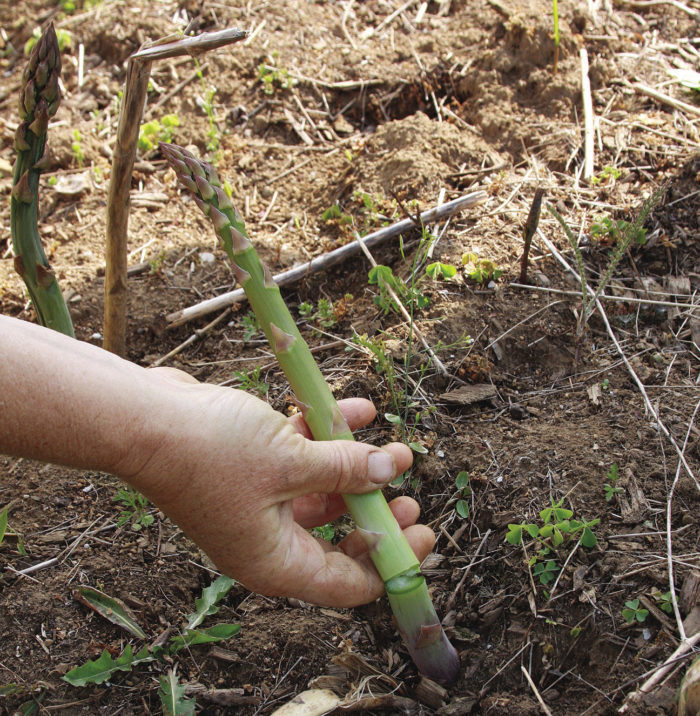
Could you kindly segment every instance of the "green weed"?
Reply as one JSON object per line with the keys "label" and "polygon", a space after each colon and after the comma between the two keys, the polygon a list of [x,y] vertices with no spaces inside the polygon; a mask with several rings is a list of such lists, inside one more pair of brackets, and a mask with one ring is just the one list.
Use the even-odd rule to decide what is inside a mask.
{"label": "green weed", "polygon": [[622,616],[629,625],[635,622],[643,623],[646,619],[649,613],[648,610],[640,607],[640,601],[638,598],[625,602],[625,606],[622,610]]}
{"label": "green weed", "polygon": [[274,95],[276,88],[284,90],[288,90],[292,88],[296,85],[297,81],[289,76],[288,69],[280,69],[275,66],[278,58],[278,52],[274,51],[268,56],[269,64],[263,63],[258,66],[258,78],[263,86],[263,92],[268,95]]}
{"label": "green weed", "polygon": [[425,267],[425,271],[427,276],[434,280],[442,279],[447,280],[454,278],[457,272],[457,268],[453,265],[440,262],[434,262]]}
{"label": "green weed", "polygon": [[260,397],[264,397],[269,392],[269,384],[260,377],[261,371],[261,366],[257,366],[252,370],[234,371],[234,375],[239,379],[239,388],[248,391],[257,393]]}
{"label": "green weed", "polygon": [[84,160],[84,154],[81,143],[82,139],[81,135],[78,129],[74,129],[72,134],[73,138],[73,142],[71,144],[71,148],[74,157],[78,165],[78,167],[82,167]]}
{"label": "green weed", "polygon": [[653,596],[658,605],[661,610],[668,614],[673,613],[673,603],[672,592],[670,591],[663,593],[656,591]]}
{"label": "green weed", "polygon": [[0,513],[0,546],[4,539],[7,527],[8,517],[8,512],[6,507]]}
{"label": "green weed", "polygon": [[60,10],[68,14],[72,13],[79,9],[82,10],[88,10],[101,5],[103,0],[60,0]]}
{"label": "green weed", "polygon": [[313,302],[304,302],[300,304],[298,308],[300,316],[310,321],[314,321],[323,328],[329,328],[337,324],[347,310],[347,305],[353,298],[352,294],[347,293],[341,300],[337,301],[335,305],[326,298],[320,298],[315,311]]}
{"label": "green weed", "polygon": [[148,528],[154,521],[154,517],[149,512],[150,503],[147,498],[132,488],[128,486],[119,489],[111,501],[120,503],[121,507],[120,513],[117,519],[117,525],[122,526],[130,523],[132,531],[139,531],[144,528]]}
{"label": "green weed", "polygon": [[320,538],[326,541],[330,542],[334,539],[336,531],[332,523],[327,523],[327,524],[313,528],[311,533],[316,537]]}
{"label": "green weed", "polygon": [[411,307],[411,311],[415,309],[425,309],[430,303],[430,299],[419,291],[413,281],[409,287],[395,275],[390,267],[379,264],[371,268],[368,274],[368,284],[378,286],[379,293],[373,299],[374,303],[386,314],[393,310],[399,312],[399,307],[389,293],[389,289],[393,290],[403,304]]}
{"label": "green weed", "polygon": [[178,114],[167,114],[162,117],[161,120],[155,119],[141,125],[138,141],[138,149],[142,152],[147,152],[156,148],[159,142],[164,142],[169,143],[173,141],[175,128],[180,125]]}
{"label": "green weed", "polygon": [[165,250],[161,250],[156,256],[152,258],[148,261],[149,265],[149,271],[150,275],[156,275],[160,273],[162,269],[165,262],[166,254]]}
{"label": "green weed", "polygon": [[610,468],[606,476],[607,480],[604,486],[605,494],[605,498],[607,502],[611,502],[615,496],[623,492],[623,488],[615,486],[619,476],[617,463],[613,463]]}
{"label": "green weed", "polygon": [[196,704],[195,700],[186,697],[186,686],[179,683],[176,672],[176,666],[169,670],[167,674],[159,676],[159,682],[160,686],[158,693],[165,716],[194,716]]}
{"label": "green weed", "polygon": [[545,586],[554,580],[559,572],[559,566],[555,560],[547,560],[534,563],[532,570],[533,577],[537,577],[542,585]]}
{"label": "green weed", "polygon": [[[582,297],[576,332],[578,344],[581,341],[589,319],[595,309],[598,299],[610,280],[615,269],[633,241],[638,240],[642,236],[646,236],[643,225],[647,217],[666,189],[662,188],[654,193],[643,204],[635,219],[631,222],[601,222],[601,226],[610,226],[613,233],[617,231],[613,250],[609,258],[607,269],[602,275],[592,296],[589,294],[583,258],[576,238],[568,225],[552,205],[548,205],[548,209],[562,227],[574,253],[576,258],[581,288]],[[600,231],[608,231],[602,227]]]}
{"label": "green weed", "polygon": [[434,410],[434,408],[429,408],[424,411],[420,410],[413,412],[410,418],[406,411],[413,410],[421,405],[420,403],[413,401],[404,406],[406,410],[404,417],[391,413],[385,413],[384,417],[389,422],[400,427],[403,442],[406,442],[411,449],[418,454],[427,454],[428,450],[418,441],[412,440],[423,417]]}
{"label": "green weed", "polygon": [[597,545],[597,539],[592,529],[601,521],[597,518],[589,521],[581,521],[573,518],[573,510],[563,507],[563,498],[558,502],[551,501],[551,505],[539,512],[541,524],[527,523],[509,524],[505,540],[512,545],[522,545],[527,537],[537,549],[536,554],[529,559],[529,566],[533,568],[533,576],[537,576],[542,585],[546,585],[554,579],[558,570],[556,558],[558,547],[566,546],[577,540],[581,546],[590,549]]}
{"label": "green weed", "polygon": [[333,204],[321,214],[321,221],[328,223],[333,222],[339,226],[352,225],[354,219],[348,214],[344,214],[338,204]]}
{"label": "green weed", "polygon": [[640,246],[646,243],[647,232],[644,228],[639,226],[633,228],[630,223],[624,220],[614,220],[608,217],[603,217],[598,222],[591,225],[590,230],[591,236],[600,243],[613,246],[624,240],[629,232],[631,241]]}
{"label": "green weed", "polygon": [[244,342],[248,342],[256,335],[261,332],[261,327],[253,311],[250,311],[241,318],[243,329],[243,338]]}
{"label": "green weed", "polygon": [[606,165],[602,171],[598,175],[591,178],[591,183],[594,185],[600,185],[611,184],[622,176],[623,172],[616,168],[609,165]]}
{"label": "green weed", "polygon": [[201,596],[195,600],[196,611],[186,616],[187,624],[179,634],[170,637],[166,645],[145,646],[135,653],[130,643],[115,659],[105,647],[99,659],[89,661],[68,671],[62,678],[71,685],[80,687],[89,684],[101,684],[107,681],[118,671],[130,672],[137,664],[155,662],[172,663],[172,657],[180,651],[201,644],[210,644],[230,638],[240,631],[240,624],[221,623],[205,629],[197,629],[198,625],[208,616],[218,612],[218,604],[228,593],[235,583],[233,579],[221,575],[208,587],[203,590]]}
{"label": "green weed", "polygon": [[480,258],[478,254],[473,252],[468,252],[462,255],[462,263],[465,267],[468,277],[478,283],[482,284],[492,280],[495,281],[503,275],[503,269],[499,268],[496,263],[489,259]]}
{"label": "green weed", "polygon": [[471,497],[472,491],[470,485],[470,478],[468,472],[464,471],[460,471],[455,480],[455,486],[458,491],[458,499],[455,506],[455,510],[459,516],[465,519],[469,517],[470,511],[470,506],[467,498]]}

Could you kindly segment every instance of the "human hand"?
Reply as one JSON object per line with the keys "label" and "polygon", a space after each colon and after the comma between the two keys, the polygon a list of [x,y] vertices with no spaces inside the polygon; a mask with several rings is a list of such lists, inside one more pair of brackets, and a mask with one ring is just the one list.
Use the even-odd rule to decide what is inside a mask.
{"label": "human hand", "polygon": [[[195,383],[179,371],[153,370],[151,381],[167,393],[172,406],[164,416],[163,440],[141,465],[127,459],[117,473],[145,494],[175,522],[207,553],[221,571],[241,581],[248,588],[261,594],[292,596],[313,603],[347,607],[371,601],[384,593],[383,584],[369,558],[365,544],[355,530],[334,546],[311,535],[306,529],[333,521],[347,510],[339,493],[364,493],[381,487],[410,467],[413,453],[404,444],[394,443],[382,449],[352,441],[313,442],[301,415],[288,419],[257,398],[237,390]],[[415,524],[419,513],[417,502],[407,497],[396,498],[389,504],[419,560],[425,558],[435,542],[430,528]],[[376,411],[368,400],[352,399],[338,403],[352,430],[370,423]]]}

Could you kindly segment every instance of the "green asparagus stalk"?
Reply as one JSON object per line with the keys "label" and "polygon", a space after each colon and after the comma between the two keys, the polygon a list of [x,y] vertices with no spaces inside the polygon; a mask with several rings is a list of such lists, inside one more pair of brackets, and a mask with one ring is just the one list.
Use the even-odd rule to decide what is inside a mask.
{"label": "green asparagus stalk", "polygon": [[[242,218],[223,189],[214,168],[178,146],[161,144],[161,149],[182,185],[191,192],[197,205],[212,220],[215,230],[232,262],[234,272],[245,293],[302,408],[305,419],[316,440],[354,439],[328,386],[286,306],[267,266],[262,263],[248,237]],[[417,559],[380,491],[362,495],[342,495],[386,588],[399,630],[415,663],[422,673],[442,683],[451,684],[456,680],[459,669],[459,659],[456,651],[447,638],[436,613]]]}
{"label": "green asparagus stalk", "polygon": [[45,146],[49,119],[55,115],[61,98],[59,83],[61,60],[57,39],[52,23],[43,33],[31,52],[27,66],[24,71],[19,103],[20,122],[15,135],[15,148],[17,152],[11,198],[11,226],[15,268],[25,282],[40,324],[74,337],[72,321],[57,281],[44,252],[37,228],[38,186]]}

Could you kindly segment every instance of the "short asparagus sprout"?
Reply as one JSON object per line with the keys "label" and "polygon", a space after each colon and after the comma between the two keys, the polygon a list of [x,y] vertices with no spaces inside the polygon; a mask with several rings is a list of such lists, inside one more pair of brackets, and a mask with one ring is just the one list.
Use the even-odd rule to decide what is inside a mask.
{"label": "short asparagus sprout", "polygon": [[61,65],[59,46],[54,28],[50,23],[34,46],[23,74],[19,105],[20,122],[15,134],[15,147],[17,155],[14,171],[10,216],[15,268],[25,282],[40,323],[70,336],[74,335],[73,325],[65,301],[43,249],[37,227],[39,173],[41,172],[49,119],[55,115],[61,99],[59,84]]}
{"label": "short asparagus sprout", "polygon": [[[314,438],[318,440],[354,439],[310,351],[286,306],[268,268],[261,262],[247,234],[243,220],[224,190],[214,168],[178,146],[161,144],[161,150],[185,188],[189,190],[198,206],[213,222],[216,232],[232,262],[235,275],[245,291],[251,306],[276,355],[277,359],[295,393]],[[362,495],[344,495],[345,502],[369,549],[369,553],[384,582],[397,624],[412,657],[420,671],[429,677],[444,684],[454,683],[459,671],[459,659],[456,651],[447,638],[436,613],[417,559],[380,491]]]}

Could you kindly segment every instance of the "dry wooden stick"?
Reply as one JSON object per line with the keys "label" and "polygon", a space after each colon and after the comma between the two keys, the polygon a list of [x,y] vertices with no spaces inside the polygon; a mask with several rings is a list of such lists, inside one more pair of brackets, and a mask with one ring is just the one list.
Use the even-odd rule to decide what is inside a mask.
{"label": "dry wooden stick", "polygon": [[639,82],[633,84],[626,80],[623,83],[628,87],[638,92],[654,99],[675,109],[699,116],[700,116],[700,108],[680,100],[673,98]]}
{"label": "dry wooden stick", "polygon": [[201,329],[196,329],[189,338],[165,355],[153,362],[150,367],[157,367],[162,365],[171,358],[177,355],[190,345],[204,337],[226,317],[231,313],[228,307],[223,312],[212,321]]}
{"label": "dry wooden stick", "polygon": [[162,41],[140,49],[128,61],[124,97],[121,105],[107,203],[105,294],[103,341],[104,348],[123,357],[126,353],[127,275],[127,242],[130,187],[141,121],[145,106],[151,67],[154,60],[204,52],[246,38],[247,32],[231,28],[219,32],[205,33],[195,37],[166,38]]}
{"label": "dry wooden stick", "polygon": [[361,40],[366,40],[368,39],[382,30],[391,23],[395,19],[413,5],[418,0],[407,0],[403,4],[388,16],[375,27],[366,29],[360,36]]}
{"label": "dry wooden stick", "polygon": [[531,688],[541,707],[543,711],[546,716],[553,716],[552,712],[546,704],[543,699],[530,675],[525,666],[521,664],[521,670]]}
{"label": "dry wooden stick", "polygon": [[618,713],[625,713],[629,710],[630,702],[635,701],[642,695],[649,692],[658,684],[659,684],[669,671],[675,666],[679,659],[692,650],[694,646],[700,643],[700,631],[693,636],[682,642],[669,658],[654,671],[654,672],[636,691],[632,692],[626,697],[625,701],[618,711]]}
{"label": "dry wooden stick", "polygon": [[107,205],[105,295],[103,336],[103,348],[124,357],[126,352],[127,277],[127,239],[131,180],[142,114],[144,109],[151,66],[151,61],[141,62],[130,59],[127,66],[126,87],[121,105],[109,187]]}
{"label": "dry wooden stick", "polygon": [[532,240],[538,226],[541,210],[542,199],[545,192],[544,188],[538,188],[535,192],[526,223],[523,230],[524,247],[521,262],[521,269],[519,279],[520,283],[527,284],[527,273],[529,252]]}
{"label": "dry wooden stick", "polygon": [[648,0],[644,1],[634,0],[623,0],[623,4],[633,8],[637,8],[641,9],[655,6],[666,5],[670,5],[700,20],[700,11],[692,8],[676,0]]}
{"label": "dry wooden stick", "polygon": [[[700,310],[700,304],[679,303],[671,301],[663,301],[651,299],[601,294],[599,298],[606,301],[658,306],[687,309],[691,312],[695,310]],[[555,288],[529,285],[516,282],[510,282],[507,286],[515,288],[520,288],[537,291],[582,298],[582,291],[557,289]],[[651,292],[657,294],[660,292]]]}
{"label": "dry wooden stick", "polygon": [[593,176],[594,170],[594,117],[589,74],[589,68],[588,55],[585,48],[581,48],[580,52],[581,68],[581,80],[582,96],[584,115],[584,160],[583,179],[588,180]]}
{"label": "dry wooden stick", "polygon": [[[276,275],[273,280],[280,286],[287,285],[314,273],[330,268],[361,251],[357,242],[353,242],[315,258],[310,261]],[[245,292],[240,288],[166,315],[167,328],[173,328],[245,299]],[[473,206],[485,200],[488,195],[483,191],[475,191],[421,213],[419,219],[425,224],[450,216],[465,208]],[[362,237],[362,243],[369,248],[415,227],[415,222],[409,218]]]}
{"label": "dry wooden stick", "polygon": [[214,32],[207,32],[191,37],[178,37],[174,38],[168,37],[141,49],[134,54],[131,58],[142,61],[171,58],[186,55],[196,55],[231,44],[244,39],[248,36],[248,32],[235,28],[228,28],[223,30]]}

